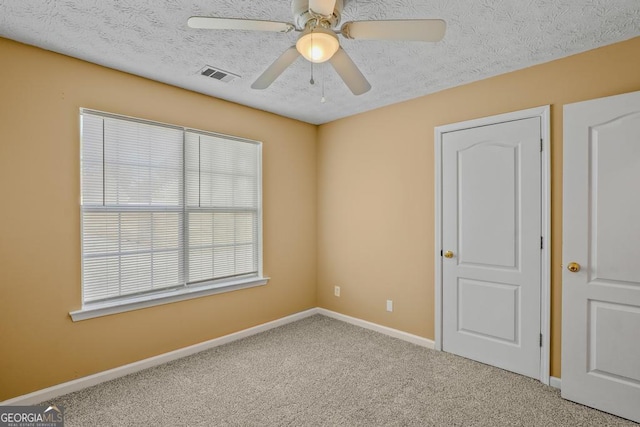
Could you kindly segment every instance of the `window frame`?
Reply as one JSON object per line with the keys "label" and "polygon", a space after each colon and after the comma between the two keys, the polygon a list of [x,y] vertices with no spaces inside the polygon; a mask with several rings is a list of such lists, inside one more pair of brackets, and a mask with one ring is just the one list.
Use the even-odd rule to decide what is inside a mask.
{"label": "window frame", "polygon": [[[186,151],[186,136],[188,132],[208,136],[257,145],[257,208],[250,211],[256,213],[256,238],[257,266],[258,270],[256,275],[207,280],[199,283],[188,283],[188,251],[189,247],[188,234],[188,214],[194,210],[188,207],[186,188],[187,184],[186,179],[187,169],[185,156],[182,157],[183,193],[183,204],[180,208],[183,226],[181,242],[185,266],[183,281],[174,287],[91,302],[84,302],[84,271],[81,271],[82,308],[69,313],[73,321],[77,321],[140,309],[165,304],[253,287],[267,285],[269,278],[263,275],[263,249],[262,168],[262,142],[224,134],[143,119],[85,108],[80,108],[78,117],[79,141],[80,153],[82,153],[82,118],[83,114],[147,124],[181,130],[183,134],[182,151]],[[86,206],[79,202],[81,221],[80,220],[81,270],[84,264],[82,218],[85,211],[89,212],[93,209],[106,209]],[[82,194],[82,182],[83,170],[81,157],[80,166],[80,194]],[[115,207],[114,211],[127,211],[126,207],[122,210]],[[151,206],[140,210],[155,210]],[[239,207],[238,211],[247,210]],[[207,212],[213,210],[206,207]]]}

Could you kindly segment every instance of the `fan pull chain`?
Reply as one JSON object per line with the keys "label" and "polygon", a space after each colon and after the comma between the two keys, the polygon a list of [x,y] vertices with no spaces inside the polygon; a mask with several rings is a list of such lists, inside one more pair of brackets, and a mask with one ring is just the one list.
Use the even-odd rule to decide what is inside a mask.
{"label": "fan pull chain", "polygon": [[313,85],[315,84],[314,75],[314,64],[315,63],[311,62],[311,73],[310,84]]}
{"label": "fan pull chain", "polygon": [[323,64],[322,69],[322,77],[321,75],[322,83],[322,94],[320,102],[323,103],[327,102],[326,101],[325,94],[325,68],[326,68]]}
{"label": "fan pull chain", "polygon": [[[314,77],[314,65],[313,61],[310,61],[311,65],[311,73],[310,84],[313,85],[315,84]],[[311,34],[311,52],[313,52],[313,34]]]}

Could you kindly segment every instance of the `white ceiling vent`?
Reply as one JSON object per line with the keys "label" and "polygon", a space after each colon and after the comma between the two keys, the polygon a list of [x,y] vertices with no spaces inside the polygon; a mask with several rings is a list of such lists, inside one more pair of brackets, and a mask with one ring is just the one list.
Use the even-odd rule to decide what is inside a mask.
{"label": "white ceiling vent", "polygon": [[200,74],[207,77],[227,83],[241,76],[216,68],[207,65],[200,70]]}

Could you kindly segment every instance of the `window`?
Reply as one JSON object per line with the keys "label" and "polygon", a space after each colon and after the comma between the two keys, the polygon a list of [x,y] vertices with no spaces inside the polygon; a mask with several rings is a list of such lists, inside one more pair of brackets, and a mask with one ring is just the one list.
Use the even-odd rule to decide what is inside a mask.
{"label": "window", "polygon": [[81,113],[82,225],[82,275],[83,309],[70,314],[77,320],[210,293],[267,283],[261,273],[261,144],[257,142],[83,109]]}

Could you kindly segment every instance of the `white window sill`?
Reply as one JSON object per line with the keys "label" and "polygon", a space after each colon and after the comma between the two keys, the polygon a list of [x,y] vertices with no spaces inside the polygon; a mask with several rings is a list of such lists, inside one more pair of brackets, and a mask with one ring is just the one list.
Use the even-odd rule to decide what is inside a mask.
{"label": "white window sill", "polygon": [[70,312],[70,316],[74,322],[109,315],[165,304],[201,297],[221,293],[259,286],[267,284],[269,278],[259,277],[254,277],[247,279],[242,279],[222,284],[216,284],[180,289],[105,302],[92,303],[84,305],[82,309]]}

